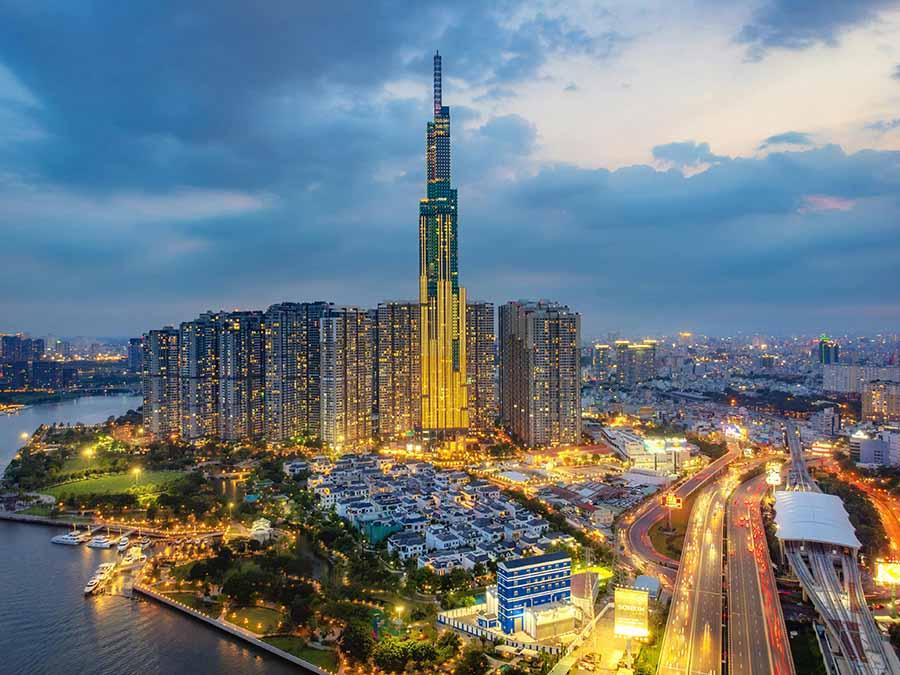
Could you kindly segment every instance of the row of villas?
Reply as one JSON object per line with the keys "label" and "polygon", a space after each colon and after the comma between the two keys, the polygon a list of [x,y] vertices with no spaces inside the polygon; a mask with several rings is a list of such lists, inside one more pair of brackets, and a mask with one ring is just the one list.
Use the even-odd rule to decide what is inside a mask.
{"label": "row of villas", "polygon": [[386,540],[388,554],[396,554],[403,561],[415,559],[420,568],[428,567],[441,576],[457,568],[469,571],[492,562],[542,553],[555,545],[574,545],[571,535],[552,532],[549,522],[506,498],[498,487],[486,481],[471,478],[464,472],[438,469],[425,462],[396,463],[392,460],[378,455],[361,455],[345,455],[333,463],[314,460],[309,463],[309,486],[317,496],[320,508],[333,511],[350,522],[376,544]]}

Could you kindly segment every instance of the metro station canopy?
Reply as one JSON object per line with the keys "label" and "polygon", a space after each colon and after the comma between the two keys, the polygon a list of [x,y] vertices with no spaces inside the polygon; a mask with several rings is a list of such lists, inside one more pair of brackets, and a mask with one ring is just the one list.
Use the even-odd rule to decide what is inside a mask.
{"label": "metro station canopy", "polygon": [[790,491],[777,491],[775,495],[775,521],[777,526],[776,535],[779,539],[787,541],[802,541],[822,543],[857,549],[861,546],[841,499],[837,496],[816,492]]}

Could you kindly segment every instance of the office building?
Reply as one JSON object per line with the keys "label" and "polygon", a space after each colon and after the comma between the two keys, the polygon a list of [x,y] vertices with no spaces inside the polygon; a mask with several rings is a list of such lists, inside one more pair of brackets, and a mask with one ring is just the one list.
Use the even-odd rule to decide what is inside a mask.
{"label": "office building", "polygon": [[618,340],[614,343],[615,365],[615,383],[622,387],[632,387],[643,382],[649,381],[656,377],[657,342],[653,340],[645,340],[641,342],[631,342],[627,340]]}
{"label": "office building", "polygon": [[383,440],[411,437],[419,427],[421,419],[420,323],[420,312],[418,303],[400,302],[385,302],[378,305],[376,312],[376,370],[374,388],[377,393],[378,435]]}
{"label": "office building", "polygon": [[[558,611],[571,605],[571,557],[562,551],[543,555],[504,561],[497,564],[496,612],[500,629],[507,634],[525,632],[537,639],[548,637],[546,628],[542,629],[542,624],[564,622],[564,627],[556,626],[552,628],[554,634],[567,632],[574,628],[574,612]],[[489,612],[493,613],[493,602],[489,600]]]}
{"label": "office building", "polygon": [[219,396],[218,415],[219,437],[224,440],[237,440],[262,437],[264,428],[264,396],[265,376],[263,314],[258,311],[239,311],[223,315],[219,343]]}
{"label": "office building", "polygon": [[480,430],[487,430],[493,428],[498,414],[497,403],[497,377],[496,358],[495,311],[493,303],[485,302],[475,302],[466,304],[466,335],[468,411],[470,427]]}
{"label": "office building", "polygon": [[466,380],[466,338],[465,321],[466,292],[459,282],[458,252],[457,192],[451,185],[450,109],[442,104],[441,56],[436,53],[434,57],[434,119],[427,124],[426,152],[427,191],[419,206],[419,290],[421,346],[422,429],[428,438],[453,437],[468,427]]}
{"label": "office building", "polygon": [[179,388],[179,331],[172,327],[166,327],[158,330],[152,330],[143,336],[143,374],[143,411],[144,425],[153,436],[159,438],[178,436],[180,428]]}
{"label": "office building", "polygon": [[822,335],[818,342],[817,351],[817,357],[818,363],[823,365],[839,363],[839,353],[840,351],[838,343],[824,335]]}
{"label": "office building", "polygon": [[142,370],[142,355],[143,351],[142,340],[141,338],[132,338],[128,340],[127,355],[127,368],[130,373],[140,373]]}
{"label": "office building", "polygon": [[320,416],[320,439],[328,446],[337,449],[361,447],[370,444],[373,438],[372,419],[373,396],[372,383],[373,361],[372,328],[368,310],[346,307],[331,310],[320,321],[320,365],[321,385]]}
{"label": "office building", "polygon": [[307,303],[281,303],[270,306],[265,314],[265,435],[269,441],[282,441],[294,438],[310,439],[319,437],[320,355],[320,319],[327,314],[332,305],[326,302]]}
{"label": "office building", "polygon": [[579,443],[581,439],[580,346],[580,315],[560,304],[544,301],[514,301],[501,306],[499,314],[501,368],[500,381],[500,410],[502,422],[516,438],[527,446],[540,447]]}
{"label": "office building", "polygon": [[205,313],[193,321],[180,324],[180,354],[179,361],[180,383],[180,434],[183,439],[190,440],[217,436],[219,432],[219,342],[222,326],[222,314]]}
{"label": "office building", "polygon": [[878,380],[885,381],[900,382],[900,366],[882,366],[839,364],[829,364],[823,366],[822,372],[823,378],[823,389],[828,392],[861,394],[866,383]]}
{"label": "office building", "polygon": [[900,382],[873,381],[863,384],[862,401],[862,416],[864,420],[880,422],[900,421]]}

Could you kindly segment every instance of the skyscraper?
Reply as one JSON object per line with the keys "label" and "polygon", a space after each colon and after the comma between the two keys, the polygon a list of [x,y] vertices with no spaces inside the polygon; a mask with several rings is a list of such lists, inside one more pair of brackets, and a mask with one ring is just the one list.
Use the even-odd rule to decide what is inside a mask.
{"label": "skyscraper", "polygon": [[395,302],[385,302],[377,306],[377,371],[378,433],[382,440],[407,436],[419,427],[421,420],[420,320],[419,303]]}
{"label": "skyscraper", "polygon": [[179,362],[180,382],[180,435],[188,440],[217,436],[218,432],[219,378],[219,342],[222,319],[221,314],[205,313],[193,321],[181,323],[180,328]]}
{"label": "skyscraper", "polygon": [[419,226],[419,278],[421,350],[421,428],[428,437],[451,437],[468,427],[466,368],[465,290],[458,282],[458,229],[457,192],[451,185],[450,110],[442,102],[441,57],[437,52],[434,57],[434,118],[427,126],[426,151],[427,196],[420,201]]}
{"label": "skyscraper", "polygon": [[580,339],[580,316],[565,306],[550,302],[514,301],[500,307],[501,375],[501,416],[503,424],[522,442],[529,446],[540,447],[579,443],[581,438]]}
{"label": "skyscraper", "polygon": [[320,364],[321,386],[320,412],[321,438],[324,443],[333,448],[357,447],[369,444],[372,439],[372,405],[373,399],[372,384],[373,332],[368,312],[363,309],[344,307],[330,310],[319,322],[321,329]]}
{"label": "skyscraper", "polygon": [[839,353],[840,351],[839,344],[825,335],[821,335],[818,344],[818,363],[823,365],[828,364],[834,364],[839,363]]}
{"label": "skyscraper", "polygon": [[127,367],[130,372],[135,373],[139,373],[143,370],[141,364],[143,347],[142,347],[142,338],[131,338],[128,343],[127,362]]}
{"label": "skyscraper", "polygon": [[468,407],[469,420],[472,427],[486,431],[494,426],[497,415],[497,375],[495,349],[496,339],[494,327],[494,304],[487,302],[474,302],[466,304],[466,335]]}
{"label": "skyscraper", "polygon": [[143,412],[144,423],[150,433],[157,437],[167,437],[179,434],[179,331],[172,327],[167,327],[149,331],[143,338],[143,372],[142,376],[144,405]]}
{"label": "skyscraper", "polygon": [[224,314],[219,342],[219,436],[224,440],[237,440],[262,437],[264,422],[264,350],[263,313],[258,311],[239,311]]}
{"label": "skyscraper", "polygon": [[320,432],[319,415],[319,321],[328,311],[331,305],[325,302],[307,303],[281,303],[270,306],[265,315],[265,435],[269,441],[282,441],[298,435],[318,437]]}

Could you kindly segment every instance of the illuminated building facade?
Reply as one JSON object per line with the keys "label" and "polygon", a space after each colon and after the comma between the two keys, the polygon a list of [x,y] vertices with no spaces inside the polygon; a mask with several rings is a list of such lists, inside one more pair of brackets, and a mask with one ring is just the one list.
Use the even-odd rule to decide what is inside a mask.
{"label": "illuminated building facade", "polygon": [[632,387],[640,383],[653,379],[656,375],[656,364],[657,342],[653,340],[645,340],[639,343],[634,343],[627,340],[618,340],[614,343],[615,361],[615,383],[622,387]]}
{"label": "illuminated building facade", "polygon": [[371,443],[373,435],[372,422],[373,392],[372,384],[373,364],[373,331],[369,311],[362,309],[347,307],[332,309],[320,320],[320,367],[321,387],[320,410],[320,437],[324,443],[335,449],[360,447]]}
{"label": "illuminated building facade", "polygon": [[514,301],[501,306],[499,314],[501,369],[500,382],[501,422],[522,442],[531,448],[580,443],[581,438],[580,339],[580,316],[565,306],[550,302]]}
{"label": "illuminated building facade", "polygon": [[500,562],[497,566],[497,611],[499,626],[504,633],[510,634],[521,631],[525,631],[529,610],[556,603],[566,605],[571,603],[571,557],[562,551],[543,555]]}
{"label": "illuminated building facade", "polygon": [[879,422],[900,421],[900,383],[883,381],[868,382],[863,385],[862,400],[862,416],[864,420]]}
{"label": "illuminated building facade", "polygon": [[593,345],[592,356],[592,372],[594,377],[599,381],[604,382],[608,380],[613,372],[614,360],[614,352],[609,344],[598,343]]}
{"label": "illuminated building facade", "polygon": [[320,386],[320,320],[332,307],[331,303],[324,302],[302,303],[285,302],[270,306],[266,312],[264,324],[265,336],[265,435],[268,441],[282,441],[298,436],[317,437],[320,430],[319,408]]}
{"label": "illuminated building facade", "polygon": [[818,343],[818,363],[823,365],[839,363],[840,349],[838,343],[824,335],[822,335]]}
{"label": "illuminated building facade", "polygon": [[496,342],[494,313],[495,309],[493,303],[485,302],[471,302],[466,304],[466,346],[467,362],[466,366],[468,397],[468,411],[470,426],[476,429],[485,430],[493,428],[498,413],[497,406],[497,373],[495,348]]}
{"label": "illuminated building facade", "polygon": [[159,438],[179,434],[179,331],[172,327],[166,327],[161,329],[149,331],[143,338],[143,411],[144,423],[150,433]]}
{"label": "illuminated building facade", "polygon": [[411,436],[419,426],[421,420],[420,311],[418,303],[400,302],[379,303],[376,311],[377,343],[377,366],[376,370],[378,419],[378,434],[382,440],[395,439]]}
{"label": "illuminated building facade", "polygon": [[223,316],[219,345],[219,436],[224,440],[237,440],[262,437],[264,427],[264,344],[263,313],[258,311],[229,312]]}
{"label": "illuminated building facade", "polygon": [[421,427],[427,437],[452,437],[468,428],[466,368],[465,289],[459,285],[458,268],[458,231],[457,192],[451,185],[450,110],[442,102],[441,56],[436,53],[434,59],[434,119],[427,124],[426,154],[427,196],[420,200],[419,223],[419,274],[421,369]]}
{"label": "illuminated building facade", "polygon": [[180,436],[187,440],[216,436],[218,431],[219,381],[219,338],[221,327],[221,314],[205,313],[193,321],[180,324],[179,366],[180,390]]}

